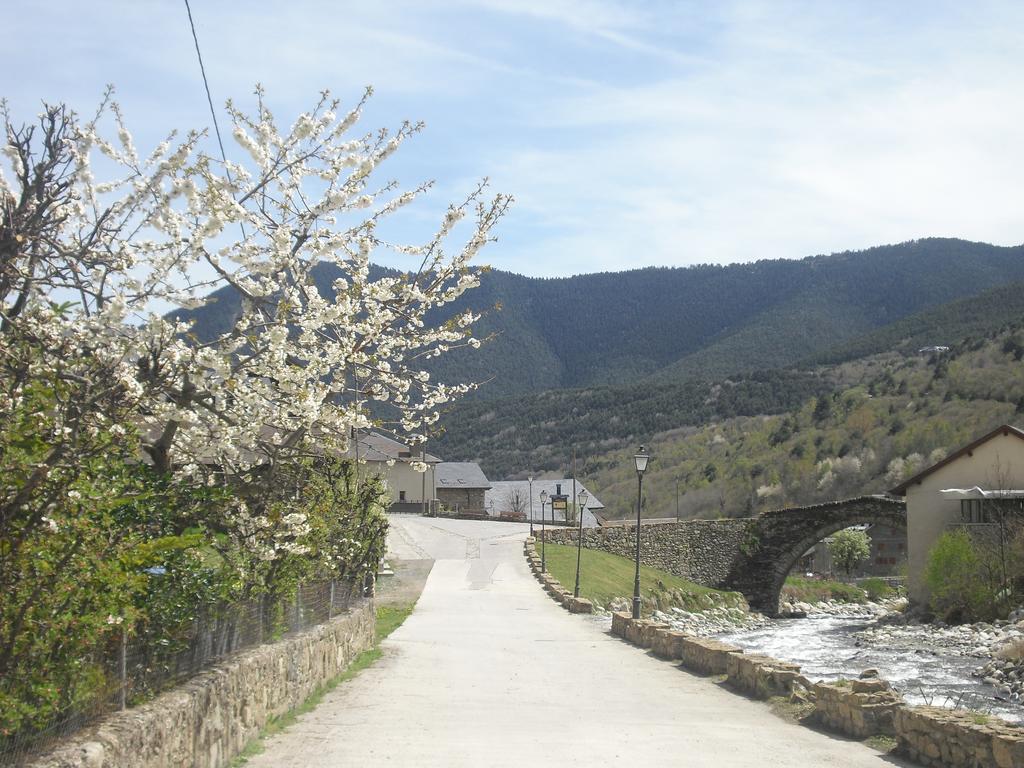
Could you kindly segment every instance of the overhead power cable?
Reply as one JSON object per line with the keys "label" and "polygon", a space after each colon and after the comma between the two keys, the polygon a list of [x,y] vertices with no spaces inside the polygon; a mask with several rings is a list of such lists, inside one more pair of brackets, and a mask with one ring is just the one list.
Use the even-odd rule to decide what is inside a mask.
{"label": "overhead power cable", "polygon": [[[226,153],[223,143],[208,81],[202,57],[195,26],[190,6],[189,0],[184,0],[197,55],[198,61],[216,136],[222,159],[225,165],[225,171],[229,182],[233,183],[227,163]],[[245,235],[244,224],[240,223],[243,239]]]}

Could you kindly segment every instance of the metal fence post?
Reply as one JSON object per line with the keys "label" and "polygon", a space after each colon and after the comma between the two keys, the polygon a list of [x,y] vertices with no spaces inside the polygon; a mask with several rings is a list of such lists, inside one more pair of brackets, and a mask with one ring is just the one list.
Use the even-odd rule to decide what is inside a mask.
{"label": "metal fence post", "polygon": [[334,603],[335,593],[335,581],[333,578],[330,582],[330,590],[329,601],[328,620],[333,618]]}
{"label": "metal fence post", "polygon": [[119,704],[121,711],[127,709],[127,627],[122,623],[121,641],[119,652],[119,677],[120,683],[119,700]]}
{"label": "metal fence post", "polygon": [[258,599],[257,613],[258,621],[258,643],[263,644],[264,634],[264,594],[259,594]]}

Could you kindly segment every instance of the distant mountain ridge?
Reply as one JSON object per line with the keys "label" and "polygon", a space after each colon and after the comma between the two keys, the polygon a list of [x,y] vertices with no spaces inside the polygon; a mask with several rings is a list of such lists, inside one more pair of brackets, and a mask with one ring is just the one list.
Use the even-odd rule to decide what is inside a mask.
{"label": "distant mountain ridge", "polygon": [[465,295],[464,305],[481,311],[500,303],[501,312],[490,312],[481,322],[479,331],[499,334],[480,350],[463,351],[438,360],[434,372],[443,379],[491,380],[479,393],[482,399],[546,390],[626,383],[653,377],[658,381],[711,380],[735,374],[790,366],[915,313],[1024,279],[1024,246],[1006,247],[948,239],[929,239],[865,250],[794,260],[774,260],[724,266],[705,265],[685,268],[652,268],[551,279],[529,278],[497,271],[484,275],[479,288]]}
{"label": "distant mountain ridge", "polygon": [[[1003,247],[952,239],[926,239],[895,245],[796,260],[765,260],[725,266],[705,265],[682,268],[651,268],[550,279],[532,278],[495,270],[482,275],[480,287],[467,293],[443,315],[470,308],[486,312],[477,329],[479,335],[495,334],[495,338],[478,350],[461,350],[429,362],[431,372],[443,381],[487,381],[476,397],[486,399],[553,389],[627,383],[653,377],[661,381],[709,380],[746,372],[784,367],[825,354],[846,342],[924,310],[1024,279],[1024,246]],[[238,307],[238,297],[223,289],[204,308],[176,314],[196,317],[195,331],[201,339],[227,327]],[[337,275],[325,264],[315,274],[317,284],[325,290]],[[378,266],[376,276],[390,272]]]}

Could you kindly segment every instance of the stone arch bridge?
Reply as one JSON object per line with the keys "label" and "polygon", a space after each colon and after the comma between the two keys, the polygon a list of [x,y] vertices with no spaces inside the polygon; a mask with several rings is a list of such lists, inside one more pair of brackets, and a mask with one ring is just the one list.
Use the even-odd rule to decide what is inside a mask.
{"label": "stone arch bridge", "polygon": [[[899,527],[906,527],[906,508],[902,502],[887,496],[866,496],[846,500],[767,512],[753,518],[656,522],[645,522],[641,528],[641,562],[706,586],[740,591],[753,609],[771,615],[777,614],[779,595],[787,575],[802,555],[816,543],[839,530],[858,524],[881,524]],[[635,523],[584,530],[583,546],[608,551],[633,559]],[[549,541],[575,544],[576,530],[548,530]]]}

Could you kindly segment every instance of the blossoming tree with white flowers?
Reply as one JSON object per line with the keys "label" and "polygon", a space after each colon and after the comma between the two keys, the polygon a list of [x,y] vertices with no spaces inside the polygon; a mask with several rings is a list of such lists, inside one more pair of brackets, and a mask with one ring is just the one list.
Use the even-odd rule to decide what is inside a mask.
{"label": "blossoming tree with white flowers", "polygon": [[[164,482],[226,485],[234,491],[221,505],[204,505],[205,524],[260,562],[317,554],[330,566],[350,550],[329,539],[335,529],[298,508],[300,490],[288,491],[324,458],[343,454],[351,437],[387,408],[392,427],[412,445],[425,440],[444,404],[470,390],[472,382],[432,382],[422,362],[461,346],[475,346],[472,311],[453,314],[440,325],[429,321],[479,281],[472,262],[511,202],[504,194],[488,198],[483,183],[444,213],[436,230],[414,243],[393,243],[380,234],[383,221],[430,190],[430,183],[406,190],[380,176],[382,166],[422,125],[405,123],[394,132],[358,130],[369,91],[347,110],[326,92],[285,130],[279,127],[258,87],[252,114],[228,103],[238,158],[223,162],[201,151],[199,132],[170,137],[147,154],[140,154],[116,104],[107,95],[93,119],[82,121],[62,107],[47,107],[34,127],[18,127],[3,108],[6,162],[0,162],[0,363],[6,376],[0,394],[0,429],[17,436],[15,448],[32,443],[0,493],[0,537],[39,541],[61,535],[63,513],[103,492],[95,482],[78,489],[75,468],[117,446],[121,465],[139,455]],[[193,332],[189,313],[221,287],[236,293],[240,308],[227,327],[201,337]],[[386,252],[408,260],[407,271],[372,279],[370,260]],[[326,272],[333,276],[326,289],[313,278]]]}

